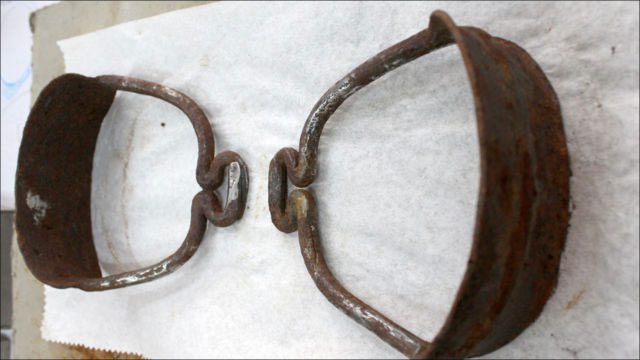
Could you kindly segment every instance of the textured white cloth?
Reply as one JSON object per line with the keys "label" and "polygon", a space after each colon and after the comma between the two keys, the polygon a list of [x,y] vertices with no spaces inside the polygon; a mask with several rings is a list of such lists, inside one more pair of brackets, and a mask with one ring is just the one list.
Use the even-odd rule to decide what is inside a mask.
{"label": "textured white cloth", "polygon": [[[476,26],[521,45],[546,72],[561,101],[571,159],[573,214],[558,287],[538,321],[514,341],[488,356],[493,358],[532,357],[639,357],[639,318],[638,61],[638,3],[445,3],[214,3],[128,23],[60,42],[68,73],[129,75],[173,86],[195,99],[210,117],[219,150],[233,150],[242,155],[250,170],[250,187],[245,218],[227,229],[208,228],[198,253],[176,273],[148,284],[99,293],[47,288],[43,330],[45,339],[144,354],[148,357],[322,357],[394,358],[402,355],[332,306],[320,293],[308,275],[298,248],[297,234],[282,234],[271,224],[267,204],[267,175],[270,158],[282,147],[295,146],[309,110],[328,87],[369,57],[427,26],[430,12],[441,7],[459,24]],[[322,241],[330,267],[349,290],[416,334],[430,340],[442,325],[464,272],[472,237],[479,177],[478,149],[473,103],[458,47],[451,46],[416,60],[379,79],[346,101],[325,127],[320,147],[319,175],[313,186],[319,206]],[[93,229],[103,270],[114,273],[150,264],[174,251],[182,241],[189,223],[191,199],[199,189],[195,181],[196,141],[192,128],[182,112],[159,100],[132,94],[120,94],[103,125],[95,154],[92,206]]]}

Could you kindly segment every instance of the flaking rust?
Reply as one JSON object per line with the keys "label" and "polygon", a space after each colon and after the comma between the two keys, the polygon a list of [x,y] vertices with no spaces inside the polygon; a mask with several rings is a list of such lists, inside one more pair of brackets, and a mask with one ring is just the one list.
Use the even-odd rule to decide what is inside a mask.
{"label": "flaking rust", "polygon": [[[318,288],[331,303],[409,358],[453,358],[479,356],[495,350],[515,338],[538,317],[556,285],[560,259],[566,237],[569,218],[569,161],[559,102],[547,78],[532,58],[516,44],[490,35],[478,28],[457,26],[445,12],[437,11],[432,14],[428,28],[385,50],[363,63],[328,90],[314,106],[303,128],[298,149],[288,148],[281,149],[271,161],[269,171],[269,207],[273,223],[280,230],[287,233],[298,231],[301,250],[307,269]],[[422,340],[353,295],[333,276],[323,257],[318,229],[317,209],[312,193],[306,189],[296,189],[287,195],[288,181],[300,188],[310,186],[316,176],[319,139],[326,121],[349,96],[386,73],[423,55],[454,43],[460,48],[475,100],[481,160],[481,179],[472,249],[466,272],[446,322],[432,342]]]}
{"label": "flaking rust", "polygon": [[[53,80],[40,94],[29,116],[24,132],[19,154],[16,182],[16,226],[19,246],[28,267],[35,277],[44,283],[59,288],[74,287],[89,291],[108,290],[147,282],[172,273],[192,257],[201,242],[208,221],[217,226],[229,226],[243,216],[248,186],[248,170],[238,153],[226,151],[214,156],[214,134],[206,115],[195,102],[183,93],[159,84],[122,76],[101,76],[94,78],[73,74],[65,74]],[[103,277],[99,266],[91,229],[90,207],[91,173],[96,142],[100,126],[118,90],[133,92],[158,98],[173,104],[185,113],[194,128],[198,143],[198,157],[196,169],[196,180],[203,189],[192,200],[190,227],[183,243],[177,251],[156,264],[137,270]],[[216,191],[222,183],[228,171],[227,200],[223,206]]]}

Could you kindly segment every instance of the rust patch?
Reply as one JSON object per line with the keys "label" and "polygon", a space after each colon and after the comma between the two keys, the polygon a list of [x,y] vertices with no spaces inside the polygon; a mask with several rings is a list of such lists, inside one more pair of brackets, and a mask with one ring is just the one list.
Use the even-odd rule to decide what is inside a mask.
{"label": "rust patch", "polygon": [[567,303],[565,307],[565,311],[569,311],[573,309],[582,299],[585,292],[585,290],[581,290],[581,291],[573,295],[572,297]]}

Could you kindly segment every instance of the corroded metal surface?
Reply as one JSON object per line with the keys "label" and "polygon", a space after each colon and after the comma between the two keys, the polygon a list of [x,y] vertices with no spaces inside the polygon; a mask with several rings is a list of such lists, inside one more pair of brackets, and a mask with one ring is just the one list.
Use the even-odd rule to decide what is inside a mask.
{"label": "corroded metal surface", "polygon": [[[303,129],[298,150],[287,148],[280,150],[271,162],[269,172],[269,206],[274,225],[284,233],[298,231],[301,250],[307,269],[320,291],[339,309],[410,358],[437,358],[478,356],[493,351],[515,338],[537,318],[556,286],[559,264],[567,232],[569,216],[569,160],[559,104],[555,93],[541,69],[525,51],[512,42],[494,37],[475,27],[458,27],[442,10],[431,14],[429,28],[383,51],[356,68],[326,92],[313,108]],[[351,294],[332,274],[323,257],[318,226],[317,211],[313,195],[308,189],[297,189],[288,194],[288,181],[298,187],[310,186],[316,175],[319,140],[324,124],[348,97],[387,72],[434,50],[455,43],[460,48],[474,95],[481,157],[481,179],[472,249],[466,272],[447,320],[432,342],[422,340]]]}
{"label": "corroded metal surface", "polygon": [[[19,246],[27,265],[36,278],[46,284],[59,288],[76,287],[87,291],[106,290],[147,282],[175,271],[195,253],[202,239],[208,220],[216,226],[228,226],[243,216],[248,186],[248,172],[245,164],[238,154],[227,151],[214,156],[214,133],[205,114],[194,101],[184,94],[159,84],[121,76],[102,76],[91,78],[73,74],[67,74],[54,79],[40,94],[28,118],[20,149],[16,179],[16,228]],[[198,157],[195,177],[202,189],[192,200],[190,227],[183,243],[176,252],[154,265],[133,271],[102,277],[93,241],[90,212],[91,174],[96,141],[103,120],[118,90],[153,96],[173,104],[184,112],[192,123],[198,142]],[[227,200],[223,206],[216,190],[224,180],[226,171],[228,175]]]}

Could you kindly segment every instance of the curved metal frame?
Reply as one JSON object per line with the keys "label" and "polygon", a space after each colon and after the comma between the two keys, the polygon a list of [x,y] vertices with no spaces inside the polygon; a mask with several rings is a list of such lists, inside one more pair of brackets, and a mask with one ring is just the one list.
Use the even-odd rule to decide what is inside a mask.
{"label": "curved metal frame", "polygon": [[[109,290],[151,281],[174,271],[191,258],[199,246],[206,228],[207,220],[219,227],[229,226],[243,216],[248,186],[248,170],[240,156],[233,151],[226,151],[214,156],[215,147],[213,130],[204,112],[195,102],[183,93],[159,84],[122,76],[100,76],[92,78],[74,74],[65,74],[55,79],[41,92],[28,118],[20,149],[16,179],[16,226],[19,246],[27,265],[36,278],[46,284],[60,288],[74,287],[89,291]],[[194,128],[198,143],[198,157],[195,177],[203,190],[196,194],[192,202],[190,227],[183,243],[176,252],[156,264],[138,270],[102,277],[91,232],[90,204],[91,172],[96,141],[101,124],[118,90],[152,96],[171,103],[186,114]],[[223,207],[216,191],[223,181],[228,168],[227,202]]]}
{"label": "curved metal frame", "polygon": [[[544,73],[530,56],[514,43],[492,36],[478,28],[457,26],[446,13],[437,10],[431,16],[428,28],[372,57],[330,88],[315,105],[306,122],[300,138],[299,151],[285,147],[274,156],[269,168],[269,205],[273,223],[280,230],[287,233],[298,231],[302,255],[309,273],[319,289],[335,306],[409,358],[433,358],[478,356],[495,350],[513,339],[538,317],[556,285],[559,264],[567,232],[569,216],[569,161],[559,102]],[[287,196],[288,180],[297,187],[308,187],[315,179],[320,135],[327,120],[349,96],[386,73],[425,54],[453,43],[459,45],[474,95],[481,155],[481,177],[473,245],[466,272],[447,320],[433,342],[423,340],[394,322],[346,290],[332,274],[323,257],[317,221],[317,211],[313,195],[306,189],[296,189]]]}

